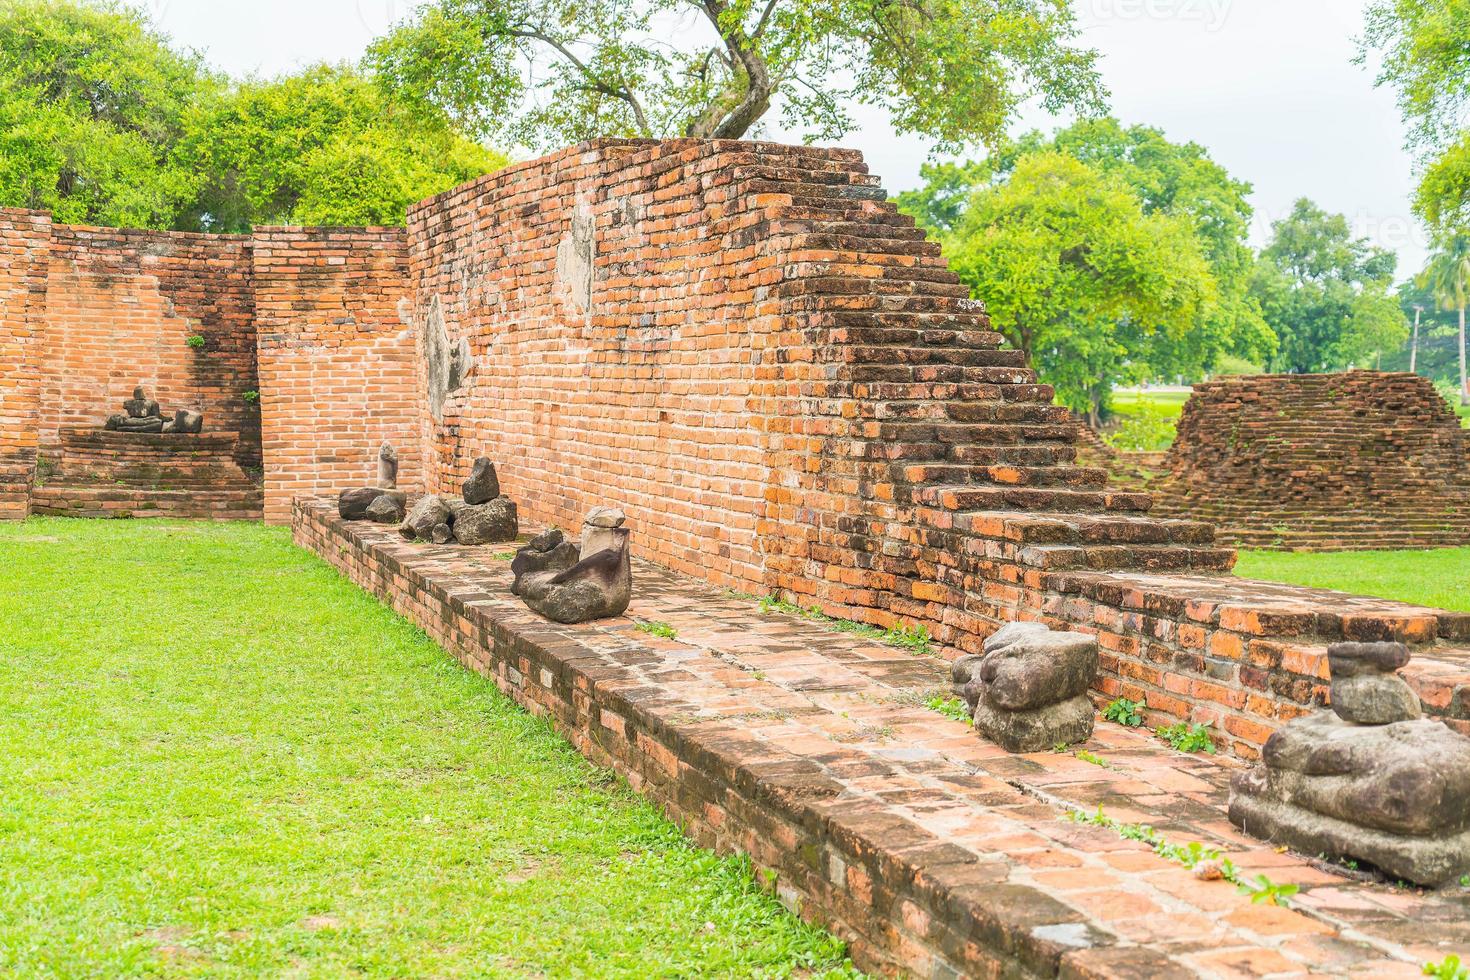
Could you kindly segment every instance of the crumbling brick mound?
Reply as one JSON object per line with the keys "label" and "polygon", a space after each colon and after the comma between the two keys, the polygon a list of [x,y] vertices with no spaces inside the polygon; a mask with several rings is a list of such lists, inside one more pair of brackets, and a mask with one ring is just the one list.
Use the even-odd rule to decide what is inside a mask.
{"label": "crumbling brick mound", "polygon": [[260,484],[236,464],[239,437],[233,432],[191,434],[118,432],[86,427],[66,427],[61,430],[61,457],[40,468],[31,506],[36,513],[57,516],[117,518],[152,517],[260,520],[264,508]]}
{"label": "crumbling brick mound", "polygon": [[1413,374],[1358,371],[1331,375],[1269,375],[1238,377],[1197,385],[1178,423],[1178,436],[1167,458],[1167,473],[1155,487],[1155,512],[1215,522],[1221,540],[1241,546],[1293,550],[1338,550],[1456,546],[1470,542],[1470,471],[1465,430],[1429,381]]}

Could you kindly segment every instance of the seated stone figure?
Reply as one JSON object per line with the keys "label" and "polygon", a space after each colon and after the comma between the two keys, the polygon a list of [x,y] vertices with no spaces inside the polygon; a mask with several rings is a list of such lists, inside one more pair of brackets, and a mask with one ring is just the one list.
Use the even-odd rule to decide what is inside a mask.
{"label": "seated stone figure", "polygon": [[1368,862],[1390,875],[1424,885],[1438,885],[1470,872],[1470,740],[1435,720],[1421,718],[1418,699],[1396,671],[1410,660],[1407,648],[1397,643],[1342,643],[1329,648],[1332,708],[1293,721],[1267,739],[1260,766],[1233,777],[1228,817],[1246,833],[1309,853]]}
{"label": "seated stone figure", "polygon": [[407,496],[404,492],[396,490],[398,455],[391,445],[384,443],[379,450],[377,462],[378,470],[377,479],[374,485],[343,490],[339,495],[339,515],[345,520],[360,520],[365,519],[384,524],[397,524],[404,519]]}
{"label": "seated stone figure", "polygon": [[187,410],[177,410],[171,419],[164,419],[158,402],[150,398],[143,387],[139,386],[134,389],[132,398],[124,401],[125,413],[112,415],[107,419],[104,427],[110,431],[157,433],[198,433],[202,431],[203,417],[200,413]]}
{"label": "seated stone figure", "polygon": [[560,532],[547,532],[519,551],[512,567],[517,576],[511,590],[521,596],[530,608],[549,619],[568,624],[621,615],[631,600],[631,566],[628,545],[629,530],[622,526],[627,518],[621,511],[600,507],[590,512],[585,520],[579,558],[572,564],[561,567],[570,557],[569,543],[561,540]]}
{"label": "seated stone figure", "polygon": [[1086,740],[1093,732],[1094,712],[1086,693],[1097,673],[1099,661],[1096,638],[1085,634],[1053,631],[1043,624],[1018,622],[1005,625],[985,641],[983,655],[958,658],[951,671],[956,690],[969,706],[976,727],[984,736],[1011,752],[1035,752]]}

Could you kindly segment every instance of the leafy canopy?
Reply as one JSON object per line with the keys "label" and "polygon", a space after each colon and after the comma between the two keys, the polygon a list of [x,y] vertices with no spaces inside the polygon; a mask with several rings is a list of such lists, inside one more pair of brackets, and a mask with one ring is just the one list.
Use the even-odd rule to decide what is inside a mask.
{"label": "leafy canopy", "polygon": [[1470,227],[1470,130],[1465,125],[1470,106],[1470,0],[1374,0],[1367,9],[1365,34],[1360,43],[1359,62],[1365,62],[1371,50],[1381,50],[1384,61],[1376,83],[1396,88],[1400,110],[1409,128],[1409,146],[1419,151],[1423,174],[1415,203],[1416,211],[1441,233]]}
{"label": "leafy canopy", "polygon": [[739,138],[751,133],[774,105],[787,125],[815,139],[836,139],[854,127],[847,106],[856,103],[883,107],[899,132],[924,134],[950,150],[975,141],[998,141],[1024,101],[1035,96],[1046,109],[1094,111],[1104,98],[1093,51],[1073,46],[1079,31],[1067,0],[435,0],[369,50],[368,62],[400,97],[441,108],[470,130],[539,149],[599,136]]}
{"label": "leafy canopy", "polygon": [[1308,199],[1298,199],[1290,215],[1274,223],[1271,243],[1262,252],[1251,286],[1280,342],[1275,369],[1296,372],[1328,372],[1361,363],[1374,354],[1396,350],[1408,336],[1408,323],[1391,289],[1397,260],[1392,252],[1369,244],[1366,239],[1352,237],[1346,217],[1326,213]]}
{"label": "leafy canopy", "polygon": [[10,0],[0,5],[0,206],[46,209],[62,222],[231,232],[266,223],[401,223],[406,205],[504,164],[504,158],[468,138],[432,107],[395,101],[370,77],[349,67],[318,66],[283,78],[235,83],[207,69],[197,54],[177,50],[137,12],[112,3],[77,0]]}
{"label": "leafy canopy", "polygon": [[953,269],[988,306],[995,325],[1013,346],[1026,351],[1044,380],[1056,387],[1059,402],[1096,418],[1115,382],[1139,374],[1139,354],[1160,332],[1176,339],[1191,330],[1201,313],[1216,302],[1216,283],[1190,221],[1184,216],[1148,212],[1125,182],[1069,155],[1049,149],[1016,158],[1007,177],[975,190],[950,232],[940,232]]}

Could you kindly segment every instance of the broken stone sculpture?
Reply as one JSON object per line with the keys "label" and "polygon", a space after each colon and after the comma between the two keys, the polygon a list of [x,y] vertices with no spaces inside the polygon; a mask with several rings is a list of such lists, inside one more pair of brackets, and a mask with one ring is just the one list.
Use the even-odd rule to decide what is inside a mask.
{"label": "broken stone sculpture", "polygon": [[158,402],[150,398],[143,387],[139,386],[134,389],[132,397],[123,402],[125,413],[112,415],[107,419],[104,427],[111,431],[157,433],[198,433],[202,431],[203,417],[200,413],[187,410],[177,410],[170,419],[165,420]]}
{"label": "broken stone sculpture", "polygon": [[1331,707],[1291,722],[1267,739],[1259,766],[1232,778],[1229,820],[1251,835],[1288,846],[1306,854],[1346,858],[1371,865],[1396,878],[1432,887],[1470,873],[1470,740],[1436,720],[1421,718],[1418,700],[1396,671],[1410,660],[1407,647],[1397,643],[1339,643],[1328,648],[1328,664],[1331,677]]}
{"label": "broken stone sculpture", "polygon": [[1052,631],[1043,624],[1018,622],[1005,625],[985,641],[982,655],[961,657],[954,663],[951,674],[956,690],[969,706],[976,729],[1011,753],[1035,752],[1086,740],[1093,732],[1094,710],[1086,694],[1097,673],[1099,664],[1097,638],[1081,633]]}
{"label": "broken stone sculpture", "polygon": [[441,544],[456,542],[463,545],[475,545],[512,541],[519,535],[517,509],[513,501],[499,492],[499,485],[494,466],[488,458],[475,459],[470,479],[465,482],[461,499],[431,494],[419,500],[404,518],[399,530],[405,539],[430,541]]}
{"label": "broken stone sculpture", "polygon": [[441,299],[435,294],[430,300],[425,327],[423,351],[428,405],[435,421],[443,421],[445,407],[450,395],[462,387],[472,370],[473,362],[467,337],[452,342],[449,336]]}
{"label": "broken stone sculpture", "polygon": [[578,559],[569,565],[571,550],[559,531],[547,532],[519,551],[511,567],[516,576],[511,590],[520,595],[531,609],[553,621],[568,624],[621,615],[631,600],[631,567],[628,543],[629,530],[623,525],[627,517],[620,511],[599,506],[586,516]]}
{"label": "broken stone sculpture", "polygon": [[359,520],[366,519],[385,524],[395,524],[403,521],[407,498],[405,493],[396,490],[397,464],[397,453],[386,443],[380,447],[378,458],[378,477],[376,485],[343,490],[339,495],[339,515],[345,520]]}

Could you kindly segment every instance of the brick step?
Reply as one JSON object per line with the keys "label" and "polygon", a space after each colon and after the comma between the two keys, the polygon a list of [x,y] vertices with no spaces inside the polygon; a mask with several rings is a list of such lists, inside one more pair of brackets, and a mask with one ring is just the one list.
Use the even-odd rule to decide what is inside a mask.
{"label": "brick step", "polygon": [[773,288],[779,296],[788,297],[807,295],[840,296],[952,299],[969,299],[969,287],[962,284],[899,278],[865,278],[858,276],[834,275],[825,277],[805,275],[794,275],[788,272],[786,277]]}
{"label": "brick step", "polygon": [[888,194],[876,181],[871,184],[864,184],[848,182],[804,182],[800,180],[751,177],[736,180],[735,186],[739,193],[747,195],[772,194],[789,195],[794,203],[800,204],[809,203],[819,206],[828,205],[832,200],[849,201],[888,202]]}
{"label": "brick step", "polygon": [[731,168],[731,176],[738,182],[759,180],[787,183],[794,182],[804,185],[822,185],[879,187],[882,180],[875,175],[854,171],[845,167],[815,167],[807,165],[798,165],[774,156],[757,163],[742,163]]}
{"label": "brick step", "polygon": [[861,256],[875,255],[882,256],[908,256],[930,258],[942,256],[942,246],[938,243],[924,238],[904,237],[889,237],[885,232],[887,226],[875,226],[882,230],[877,234],[843,234],[818,231],[802,233],[793,244],[793,250],[815,249],[857,254]]}
{"label": "brick step", "polygon": [[962,336],[983,338],[984,343],[1000,346],[1005,342],[1003,335],[991,329],[988,316],[980,311],[951,309],[925,312],[912,311],[891,313],[866,310],[847,310],[839,309],[812,318],[817,323],[829,323],[836,329],[885,329],[952,332]]}
{"label": "brick step", "polygon": [[1153,505],[1150,494],[1136,492],[1057,489],[1041,489],[1030,487],[974,487],[962,485],[935,485],[916,488],[914,494],[917,502],[954,512],[1009,510],[1078,513],[1123,512],[1144,513]]}
{"label": "brick step", "polygon": [[1015,406],[999,403],[989,403],[986,407],[998,412],[1008,408],[1029,409],[1034,421],[1022,417],[1005,419],[999,422],[938,422],[878,421],[862,423],[860,433],[863,438],[897,442],[931,442],[952,445],[1007,445],[1019,442],[1054,441],[1070,444],[1075,441],[1075,434],[1063,425],[1047,424],[1046,406],[1025,403]]}
{"label": "brick step", "polygon": [[1197,546],[1211,546],[1215,540],[1215,526],[1206,522],[1120,515],[1094,515],[1060,512],[1043,512],[1020,514],[1012,511],[964,512],[955,522],[955,527],[983,537],[1007,539],[1024,544],[1071,545],[1092,545],[1177,544]]}
{"label": "brick step", "polygon": [[930,382],[1000,384],[1034,384],[1036,379],[1035,371],[1024,368],[994,367],[970,367],[951,365],[892,365],[854,364],[850,369],[851,380],[855,383],[868,382]]}
{"label": "brick step", "polygon": [[1016,383],[1008,377],[1004,382],[970,383],[957,383],[946,381],[865,381],[858,385],[858,397],[862,398],[859,408],[911,402],[923,400],[934,402],[941,406],[944,416],[950,418],[949,407],[976,401],[992,401],[1001,400],[1013,403],[1052,404],[1054,391],[1049,385]]}
{"label": "brick step", "polygon": [[827,347],[820,359],[826,361],[837,360],[855,364],[886,365],[946,364],[966,367],[991,366],[1025,368],[1024,352],[1002,349],[975,347],[955,347],[932,345],[915,345],[867,346],[851,344],[839,344]]}
{"label": "brick step", "polygon": [[1051,425],[1054,417],[1049,411],[1051,405],[1038,399],[1021,401],[1006,399],[991,390],[983,397],[973,398],[964,404],[966,419],[956,419],[952,413],[958,402],[935,400],[869,400],[859,405],[859,418],[887,422],[935,423],[942,424],[957,422],[1034,422]]}
{"label": "brick step", "polygon": [[789,235],[803,241],[806,236],[824,234],[861,239],[868,242],[890,241],[905,242],[927,242],[926,233],[915,226],[911,218],[900,214],[885,214],[871,213],[855,216],[844,210],[801,208],[778,206],[768,228],[769,237]]}
{"label": "brick step", "polygon": [[1227,573],[1233,569],[1236,559],[1236,550],[1225,548],[1207,548],[1168,544],[1164,545],[1031,545],[1023,547],[1017,553],[1017,560],[1025,566],[1051,571],[1071,571],[1080,570],[1103,571],[1126,569],[1132,572]]}
{"label": "brick step", "polygon": [[[834,253],[835,259],[822,260],[806,255],[782,268],[787,277],[840,278],[858,277],[876,282],[911,281],[956,284],[960,282],[958,275],[951,271],[941,258],[927,258],[904,255],[890,255],[878,252],[860,250]],[[797,248],[807,248],[809,253],[819,251],[803,245]]]}
{"label": "brick step", "polygon": [[260,489],[168,491],[121,488],[76,487],[48,484],[35,489],[32,498],[32,511],[41,515],[93,518],[132,518],[155,517],[225,520],[259,520],[263,515],[264,494]]}
{"label": "brick step", "polygon": [[829,332],[829,343],[857,345],[864,347],[880,347],[886,345],[936,347],[948,349],[1003,351],[1017,366],[1024,365],[1024,352],[1003,348],[1004,339],[1000,334],[980,329],[961,330],[933,328],[927,329],[918,324],[904,327],[854,326],[837,327]]}
{"label": "brick step", "polygon": [[791,295],[790,302],[794,310],[799,312],[860,311],[873,311],[883,313],[971,314],[978,310],[974,300],[956,295],[903,295],[874,292],[851,292],[839,294],[817,292]]}
{"label": "brick step", "polygon": [[1065,487],[1087,489],[1097,489],[1107,486],[1108,474],[1105,469],[1077,466],[1073,464],[1032,466],[999,464],[995,465],[971,464],[936,458],[925,462],[907,466],[903,472],[904,479],[911,484],[988,485],[1026,487]]}

